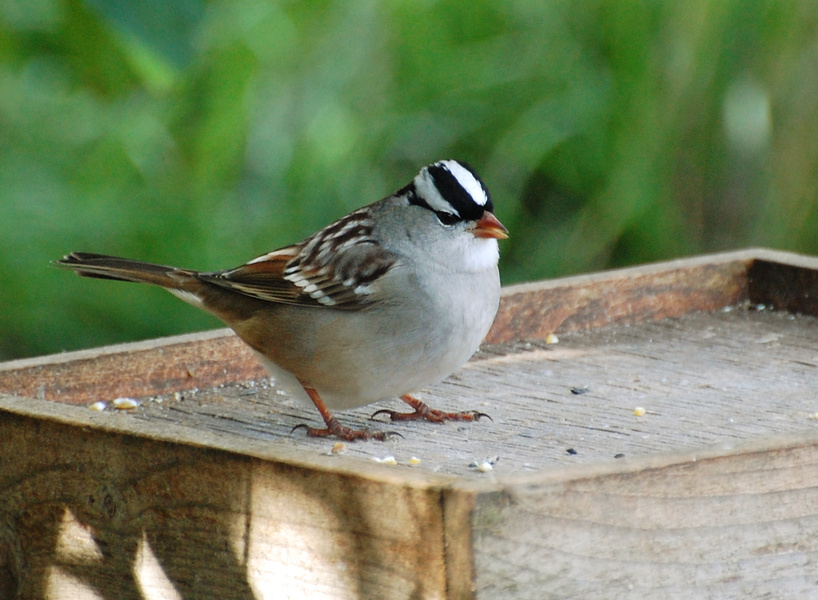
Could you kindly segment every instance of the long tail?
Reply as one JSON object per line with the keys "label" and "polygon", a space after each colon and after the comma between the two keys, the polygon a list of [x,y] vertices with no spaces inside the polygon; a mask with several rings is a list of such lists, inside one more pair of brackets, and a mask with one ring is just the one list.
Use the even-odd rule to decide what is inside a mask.
{"label": "long tail", "polygon": [[[53,264],[59,267],[69,269],[84,277],[107,279],[151,284],[162,287],[178,298],[215,316],[237,331],[242,338],[242,324],[250,318],[260,307],[269,303],[232,290],[208,281],[209,272],[203,274],[193,270],[184,269],[105,255],[80,252],[73,252]],[[245,339],[251,346],[255,347],[251,342]]]}
{"label": "long tail", "polygon": [[197,283],[195,271],[105,255],[80,252],[73,252],[53,264],[59,267],[70,269],[85,277],[119,280],[141,283],[148,283],[172,290],[185,290],[195,282]]}

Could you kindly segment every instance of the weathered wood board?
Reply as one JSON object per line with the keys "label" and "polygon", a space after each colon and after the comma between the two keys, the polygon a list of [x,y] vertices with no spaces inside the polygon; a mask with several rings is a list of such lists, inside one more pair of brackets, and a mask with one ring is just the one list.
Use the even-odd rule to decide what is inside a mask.
{"label": "weathered wood board", "polygon": [[[818,372],[818,260],[777,252],[753,250],[506,288],[499,316],[484,348],[462,370],[422,395],[434,407],[481,410],[493,418],[470,424],[387,423],[368,419],[376,408],[401,408],[399,401],[338,414],[346,424],[399,431],[390,441],[349,444],[343,454],[332,453],[334,441],[306,438],[292,426],[318,422],[314,409],[298,405],[272,382],[230,332],[221,331],[6,363],[0,372],[0,598],[564,598],[810,597],[818,588],[818,397],[813,393]],[[135,410],[94,412],[87,405],[124,396],[140,400]],[[373,462],[394,455],[397,466]],[[544,342],[550,332],[560,336],[557,345]],[[474,467],[485,461],[494,465],[489,472]]]}

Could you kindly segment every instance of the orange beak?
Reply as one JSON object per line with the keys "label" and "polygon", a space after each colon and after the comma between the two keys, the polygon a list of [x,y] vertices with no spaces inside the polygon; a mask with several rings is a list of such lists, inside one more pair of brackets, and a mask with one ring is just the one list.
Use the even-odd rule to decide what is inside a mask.
{"label": "orange beak", "polygon": [[477,222],[473,234],[476,237],[481,238],[508,239],[508,231],[504,225],[489,211],[485,211],[482,217]]}

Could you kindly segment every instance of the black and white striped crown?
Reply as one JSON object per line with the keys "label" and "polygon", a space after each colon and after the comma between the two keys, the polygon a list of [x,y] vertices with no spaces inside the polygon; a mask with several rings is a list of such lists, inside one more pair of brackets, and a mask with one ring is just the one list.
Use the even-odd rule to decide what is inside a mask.
{"label": "black and white striped crown", "polygon": [[475,221],[481,218],[485,211],[493,212],[493,205],[489,194],[483,182],[470,166],[463,162],[452,160],[441,160],[423,168],[407,188],[410,202],[434,211],[444,224],[459,221]]}

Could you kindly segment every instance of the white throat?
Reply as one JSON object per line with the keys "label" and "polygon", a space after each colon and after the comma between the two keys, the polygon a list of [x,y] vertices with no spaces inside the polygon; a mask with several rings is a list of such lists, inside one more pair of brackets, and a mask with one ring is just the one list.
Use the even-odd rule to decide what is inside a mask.
{"label": "white throat", "polygon": [[499,261],[499,247],[496,239],[478,238],[474,238],[468,245],[464,257],[464,270],[470,272],[475,272],[484,271],[496,267]]}

